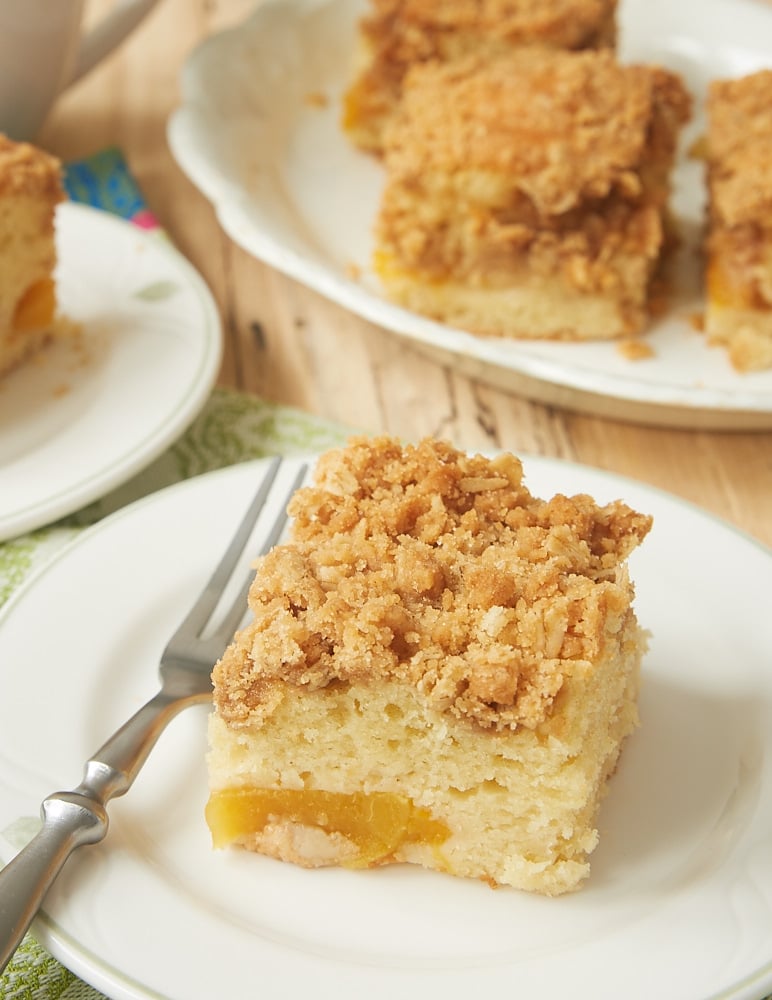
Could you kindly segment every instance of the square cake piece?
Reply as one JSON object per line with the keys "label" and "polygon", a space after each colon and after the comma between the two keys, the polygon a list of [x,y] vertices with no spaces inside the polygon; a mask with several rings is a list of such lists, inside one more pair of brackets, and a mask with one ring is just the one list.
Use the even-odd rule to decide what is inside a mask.
{"label": "square cake piece", "polygon": [[610,52],[563,53],[529,50],[491,61],[472,58],[419,67],[406,76],[401,109],[386,135],[386,181],[377,221],[374,267],[389,298],[415,311],[475,333],[514,338],[607,339],[638,335],[648,324],[652,282],[666,246],[669,179],[679,132],[690,111],[690,99],[678,76],[660,68],[620,65]]}
{"label": "square cake piece", "polygon": [[358,868],[401,862],[551,895],[574,889],[589,872],[588,856],[597,844],[596,813],[623,743],[637,724],[637,695],[645,635],[636,619],[626,559],[650,529],[650,519],[619,502],[600,507],[587,495],[535,498],[523,484],[521,463],[511,455],[469,456],[433,439],[404,447],[391,438],[359,439],[320,458],[313,485],[299,490],[291,502],[292,537],[259,561],[248,601],[255,618],[240,631],[214,670],[214,704],[209,730],[207,819],[216,847],[235,845],[309,868],[332,865]]}
{"label": "square cake piece", "polygon": [[56,294],[54,276],[56,257],[54,221],[56,206],[63,198],[59,161],[33,145],[14,142],[0,134],[0,377],[30,356],[52,336],[56,312]]}
{"label": "square cake piece", "polygon": [[708,94],[708,160],[709,226],[707,239],[706,300],[705,330],[710,341],[725,346],[734,367],[741,372],[772,368],[772,70],[763,70],[740,79],[713,81]]}
{"label": "square cake piece", "polygon": [[524,46],[536,45],[562,49],[614,47],[616,39],[616,0],[372,0],[370,13],[359,23],[357,56],[353,83],[345,95],[343,125],[354,143],[370,152],[381,153],[384,130],[400,100],[403,76],[411,66],[429,61],[445,61],[473,53],[488,59]]}

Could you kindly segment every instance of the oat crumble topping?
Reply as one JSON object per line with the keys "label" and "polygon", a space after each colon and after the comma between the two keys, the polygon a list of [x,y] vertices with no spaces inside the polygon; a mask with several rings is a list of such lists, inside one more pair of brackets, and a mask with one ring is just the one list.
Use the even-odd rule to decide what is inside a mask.
{"label": "oat crumble topping", "polygon": [[318,464],[314,485],[300,490],[289,506],[294,519],[291,540],[259,561],[249,600],[256,617],[214,670],[217,712],[234,728],[268,717],[288,684],[317,689],[330,684],[394,679],[416,686],[437,709],[493,729],[536,728],[546,717],[567,676],[590,669],[608,636],[622,628],[630,611],[631,586],[623,562],[649,531],[651,519],[618,502],[599,507],[588,495],[535,499],[524,485],[520,460],[506,453],[492,459],[458,452],[448,444],[430,440],[404,447],[392,438],[354,439],[346,449],[327,453]]}

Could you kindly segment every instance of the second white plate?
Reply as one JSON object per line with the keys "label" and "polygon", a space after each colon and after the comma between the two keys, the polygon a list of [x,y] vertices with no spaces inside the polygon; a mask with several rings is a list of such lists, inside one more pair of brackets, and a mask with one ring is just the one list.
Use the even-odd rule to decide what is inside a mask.
{"label": "second white plate", "polygon": [[0,541],[55,521],[99,497],[145,467],[184,431],[208,398],[219,369],[222,347],[221,325],[216,305],[202,278],[166,239],[97,209],[64,202],[57,213],[58,281],[61,312],[78,327],[77,335],[63,338],[0,381]]}
{"label": "second white plate", "polygon": [[[168,125],[171,148],[181,166],[214,204],[226,233],[250,253],[374,323],[408,337],[417,346],[473,375],[541,401],[618,418],[671,426],[751,429],[772,427],[772,372],[738,375],[721,349],[708,347],[689,319],[702,308],[695,247],[704,221],[702,168],[684,153],[703,128],[701,104],[709,78],[736,75],[772,64],[772,9],[753,0],[621,0],[619,11],[622,60],[662,63],[682,73],[696,100],[696,118],[686,133],[675,177],[674,209],[685,240],[678,262],[679,292],[668,314],[655,324],[648,339],[655,356],[635,363],[624,358],[613,343],[573,344],[486,339],[438,324],[387,303],[371,270],[371,232],[383,179],[379,164],[354,150],[340,129],[340,100],[351,68],[356,20],[364,8],[363,0],[265,0],[246,23],[209,39],[190,57],[183,74],[183,102]],[[352,280],[352,264],[362,278]]]}

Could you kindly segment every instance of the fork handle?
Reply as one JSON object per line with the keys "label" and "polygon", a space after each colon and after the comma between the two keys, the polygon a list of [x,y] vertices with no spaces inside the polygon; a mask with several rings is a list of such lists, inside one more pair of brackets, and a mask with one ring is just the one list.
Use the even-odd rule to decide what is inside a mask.
{"label": "fork handle", "polygon": [[76,792],[58,792],[44,800],[41,807],[43,826],[28,845],[0,871],[0,973],[3,970],[19,945],[41,906],[46,894],[72,852],[81,845],[101,841],[106,834],[108,823],[106,811],[103,804],[94,799]]}
{"label": "fork handle", "polygon": [[0,974],[13,955],[38,912],[48,891],[72,852],[80,846],[99,842],[105,837],[108,827],[106,801],[128,790],[168,721],[188,704],[197,699],[171,696],[161,691],[141,708],[120,728],[86,764],[83,781],[74,791],[57,792],[47,797],[41,805],[42,827],[32,840],[0,871]]}

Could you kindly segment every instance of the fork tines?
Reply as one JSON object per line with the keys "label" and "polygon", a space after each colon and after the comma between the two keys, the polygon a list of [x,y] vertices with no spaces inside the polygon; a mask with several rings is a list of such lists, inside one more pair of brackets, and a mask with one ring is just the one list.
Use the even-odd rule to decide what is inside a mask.
{"label": "fork tines", "polygon": [[[277,483],[282,462],[278,456],[268,464],[262,480],[228,547],[196,602],[167,645],[166,653],[173,656],[173,647],[178,644],[187,644],[200,638],[203,630],[209,622],[218,605],[262,513],[272,511],[272,519],[261,536],[261,544],[254,556],[266,554],[279,540],[287,520],[287,505],[292,495],[302,483],[307,471],[307,464],[301,464],[289,484],[284,483],[281,489]],[[251,570],[228,607],[223,613],[214,632],[206,641],[223,646],[229,641],[245,613],[248,591],[255,572]],[[279,493],[280,500],[275,499],[274,493]]]}

